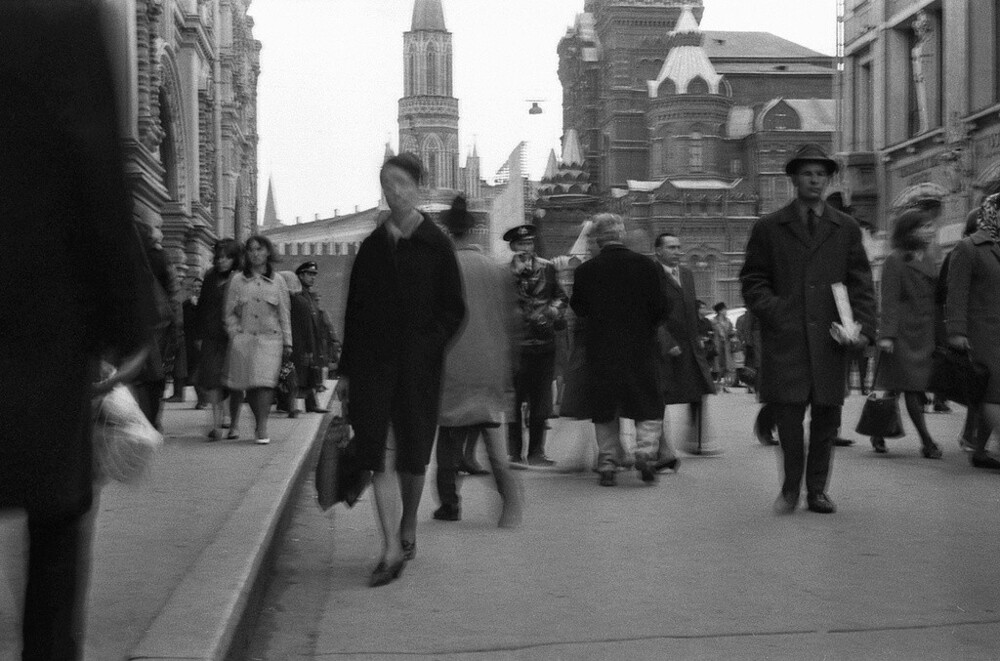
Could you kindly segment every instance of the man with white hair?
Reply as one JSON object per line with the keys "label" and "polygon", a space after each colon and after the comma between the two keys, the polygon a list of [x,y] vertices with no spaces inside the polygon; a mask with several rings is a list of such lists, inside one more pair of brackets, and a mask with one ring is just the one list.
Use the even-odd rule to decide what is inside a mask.
{"label": "man with white hair", "polygon": [[636,447],[635,465],[646,483],[656,482],[655,463],[658,443],[662,430],[663,400],[657,377],[657,328],[667,315],[667,306],[657,265],[651,260],[625,247],[625,225],[620,216],[603,212],[595,216],[591,235],[601,250],[595,257],[579,266],[575,273],[571,307],[585,325],[584,338],[586,349],[586,392],[599,447],[598,468],[601,486],[614,486],[616,482],[616,459],[619,455],[620,417],[634,419],[636,424]]}

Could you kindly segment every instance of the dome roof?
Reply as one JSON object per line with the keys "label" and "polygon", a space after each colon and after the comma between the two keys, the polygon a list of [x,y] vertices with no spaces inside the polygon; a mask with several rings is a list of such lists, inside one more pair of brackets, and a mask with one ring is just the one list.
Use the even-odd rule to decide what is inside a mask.
{"label": "dome roof", "polygon": [[695,91],[689,89],[692,82],[699,79],[704,82],[709,94],[719,94],[722,77],[715,69],[702,45],[703,35],[690,6],[685,4],[674,30],[670,34],[671,48],[655,81],[647,81],[649,96],[655,99],[659,94],[659,88],[664,81],[668,80],[672,83],[677,94],[694,93],[705,93],[700,90]]}

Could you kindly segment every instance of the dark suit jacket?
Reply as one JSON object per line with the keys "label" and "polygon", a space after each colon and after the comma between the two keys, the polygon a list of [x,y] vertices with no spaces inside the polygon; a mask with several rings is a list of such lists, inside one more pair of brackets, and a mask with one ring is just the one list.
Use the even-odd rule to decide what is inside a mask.
{"label": "dark suit jacket", "polygon": [[[693,275],[689,269],[683,266],[679,267],[680,285],[665,270],[662,265],[657,264],[667,305],[668,315],[660,328],[660,374],[665,404],[700,402],[704,395],[714,393],[715,389],[698,330],[698,315]],[[680,356],[670,356],[667,351],[678,346],[681,350]]]}
{"label": "dark suit jacket", "polygon": [[131,352],[143,345],[148,335],[143,303],[152,299],[149,275],[132,219],[132,200],[126,182],[119,140],[115,97],[96,10],[87,3],[54,2],[0,2],[0,191],[0,311],[0,498],[0,507],[22,507],[43,516],[71,516],[89,509],[92,493],[89,383],[96,379],[96,358],[104,352]]}
{"label": "dark suit jacket", "polygon": [[778,403],[805,403],[809,401],[820,405],[839,406],[843,404],[847,350],[830,337],[831,323],[839,320],[831,285],[840,282],[846,284],[855,320],[862,324],[862,333],[874,342],[875,305],[870,266],[861,241],[861,231],[856,221],[826,205],[814,238],[810,237],[794,201],[785,207],[758,220],[752,229],[741,274],[743,298],[749,308],[761,321],[762,350],[760,380],[761,401]]}
{"label": "dark suit jacket", "polygon": [[657,264],[619,244],[605,246],[597,256],[581,264],[575,272],[571,306],[576,315],[584,320],[586,356],[586,388],[592,419],[596,422],[607,422],[615,418],[619,405],[623,417],[639,420],[660,419],[663,414],[663,403],[658,380],[656,330],[666,316],[667,305]]}

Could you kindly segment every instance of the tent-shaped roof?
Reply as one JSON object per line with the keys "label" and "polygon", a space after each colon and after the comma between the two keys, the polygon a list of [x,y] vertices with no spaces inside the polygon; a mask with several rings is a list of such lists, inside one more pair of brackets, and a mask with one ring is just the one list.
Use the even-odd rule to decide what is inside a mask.
{"label": "tent-shaped roof", "polygon": [[411,31],[447,31],[445,25],[443,8],[440,0],[415,0],[412,18],[412,22]]}
{"label": "tent-shaped roof", "polygon": [[678,94],[687,93],[689,84],[698,77],[704,80],[711,94],[719,94],[720,84],[722,76],[718,74],[702,46],[702,34],[690,6],[685,4],[674,30],[670,33],[672,46],[655,81],[647,81],[649,96],[653,98],[657,97],[660,85],[668,79],[673,83]]}

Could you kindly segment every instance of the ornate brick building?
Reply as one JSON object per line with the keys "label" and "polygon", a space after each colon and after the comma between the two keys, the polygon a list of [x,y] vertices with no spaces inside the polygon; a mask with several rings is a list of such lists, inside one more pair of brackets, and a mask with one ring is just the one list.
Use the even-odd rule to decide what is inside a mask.
{"label": "ornate brick building", "polygon": [[211,244],[220,236],[246,237],[256,228],[257,154],[256,97],[260,43],[253,38],[253,19],[246,14],[251,0],[103,0],[107,10],[111,53],[116,66],[128,171],[132,185],[136,219],[162,229],[165,249],[180,271],[200,272],[209,265]]}
{"label": "ornate brick building", "polygon": [[[578,134],[582,164],[605,208],[619,212],[634,222],[650,252],[652,237],[665,230],[681,234],[701,298],[740,304],[737,278],[749,229],[756,218],[787,203],[792,192],[783,170],[785,161],[804,142],[815,142],[832,149],[835,116],[833,59],[765,32],[703,32],[698,25],[708,3],[673,0],[585,0],[584,9],[558,45],[563,92],[563,135]],[[572,242],[566,239],[549,250],[568,250]],[[555,231],[548,223],[548,233],[560,236],[572,233]],[[582,218],[564,218],[578,226]]]}

